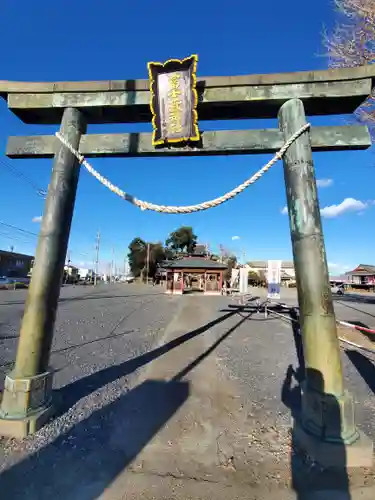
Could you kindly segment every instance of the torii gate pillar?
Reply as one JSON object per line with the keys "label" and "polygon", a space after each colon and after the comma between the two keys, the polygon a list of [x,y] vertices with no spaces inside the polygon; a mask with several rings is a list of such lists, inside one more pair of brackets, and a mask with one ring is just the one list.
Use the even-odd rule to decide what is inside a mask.
{"label": "torii gate pillar", "polygon": [[[344,388],[340,350],[327,265],[310,139],[310,133],[306,130],[289,148],[284,156],[284,173],[299,304],[300,314],[300,323],[306,370],[302,398],[302,411],[300,420],[295,423],[294,436],[301,446],[324,465],[365,466],[372,464],[372,442],[357,430],[354,419],[354,405],[353,398]],[[279,126],[285,140],[306,124],[305,112],[302,101],[298,99],[290,99],[279,109]],[[345,464],[343,464],[343,454],[345,454]]]}
{"label": "torii gate pillar", "polygon": [[[80,166],[76,158],[63,144],[57,148],[39,237],[34,266],[22,322],[14,369],[6,376],[2,401],[0,409],[0,434],[18,437],[23,437],[38,430],[50,416],[52,411],[52,374],[48,366],[62,279],[79,176]],[[74,108],[65,108],[60,130],[73,146],[78,149],[81,136],[85,132],[86,124],[82,113]]]}

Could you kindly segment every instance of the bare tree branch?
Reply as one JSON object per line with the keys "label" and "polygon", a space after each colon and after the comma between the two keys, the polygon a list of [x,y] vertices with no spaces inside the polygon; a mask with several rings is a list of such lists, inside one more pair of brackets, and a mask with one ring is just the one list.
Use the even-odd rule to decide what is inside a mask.
{"label": "bare tree branch", "polygon": [[[338,20],[331,33],[324,29],[323,36],[323,43],[327,51],[326,54],[331,68],[352,67],[360,66],[375,63],[375,0],[335,0],[335,4]],[[355,118],[362,123],[365,123],[370,126],[373,138],[375,141],[375,95],[374,90],[369,97],[355,112]]]}

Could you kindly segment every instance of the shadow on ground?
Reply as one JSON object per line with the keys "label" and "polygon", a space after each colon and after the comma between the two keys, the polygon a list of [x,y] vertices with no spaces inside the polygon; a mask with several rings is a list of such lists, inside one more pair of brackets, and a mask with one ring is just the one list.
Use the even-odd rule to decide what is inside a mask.
{"label": "shadow on ground", "polygon": [[345,302],[342,302],[338,300],[337,302],[342,306],[358,312],[365,315],[375,318],[375,315],[364,310],[353,306]]}
{"label": "shadow on ground", "polygon": [[236,314],[236,310],[221,316],[212,321],[169,342],[139,356],[118,365],[110,366],[81,379],[77,380],[57,391],[57,399],[62,402],[59,408],[60,413],[64,413],[79,400],[113,381],[130,374],[164,354],[206,331]]}
{"label": "shadow on ground", "polygon": [[355,294],[346,293],[342,295],[334,294],[332,294],[333,298],[334,301],[347,302],[355,302],[360,303],[375,304],[375,297],[374,295],[370,296]]}
{"label": "shadow on ground", "polygon": [[[159,293],[141,294],[136,294],[116,295],[118,294],[110,295],[95,295],[92,293],[86,295],[70,297],[60,297],[58,302],[60,303],[71,302],[75,302],[92,300],[107,299],[117,299],[133,297],[138,297],[142,298],[145,297],[162,295],[165,296],[164,291]],[[25,303],[26,298],[23,300],[15,301],[11,301],[0,303],[0,306],[20,305]]]}
{"label": "shadow on ground", "polygon": [[375,364],[367,357],[361,353],[357,351],[353,350],[345,350],[345,353],[366,383],[374,395],[375,393]]}
{"label": "shadow on ground", "polygon": [[[304,383],[305,388],[302,393],[298,372],[289,366],[282,388],[282,401],[291,411],[293,422],[291,450],[291,485],[296,493],[298,500],[304,500],[311,499],[313,494],[318,492],[322,495],[316,498],[324,499],[337,498],[341,500],[350,500],[349,479],[347,465],[345,443],[337,437],[341,435],[341,419],[339,405],[333,396],[327,395],[329,416],[325,416],[325,423],[329,422],[329,428],[324,428],[324,423],[321,429],[321,435],[315,437],[317,443],[328,439],[327,435],[323,436],[325,432],[331,436],[335,436],[335,442],[329,445],[335,449],[328,452],[333,456],[331,465],[323,467],[311,455],[311,451],[304,446],[305,438],[301,439],[301,430],[313,424],[306,417],[306,410],[302,413],[302,409],[308,405],[306,394],[310,391],[315,391],[319,393],[324,393],[324,380],[321,372],[307,368]],[[308,388],[309,384],[313,384],[315,389]],[[309,440],[315,439],[309,436]],[[305,403],[302,398],[306,398]]]}
{"label": "shadow on ground", "polygon": [[[341,500],[350,500],[349,480],[347,464],[345,443],[340,439],[341,433],[341,414],[339,405],[335,397],[325,393],[324,376],[320,371],[306,367],[298,314],[295,309],[291,309],[290,314],[297,358],[297,366],[295,370],[292,365],[288,367],[281,391],[281,399],[285,406],[290,409],[293,420],[291,452],[291,464],[292,486],[296,493],[298,500],[306,500],[311,499],[313,494],[319,492],[322,499],[337,498]],[[308,440],[314,439],[319,448],[322,441],[331,441],[329,452],[332,457],[331,464],[323,467],[306,446],[306,435],[310,434],[312,429],[314,429],[315,438],[309,437]],[[324,395],[324,419],[319,421],[319,408],[314,407],[317,401],[322,400],[320,395]]]}
{"label": "shadow on ground", "polygon": [[[50,498],[76,500],[95,500],[134,459],[145,446],[184,403],[189,395],[189,385],[183,378],[246,320],[247,315],[229,329],[205,351],[173,377],[170,381],[147,380],[114,402],[97,411],[39,451],[4,472],[0,477],[2,500],[50,500]],[[79,399],[112,381],[125,375],[211,328],[217,324],[234,315],[235,311],[230,312],[197,329],[187,333],[152,351],[115,367],[110,367],[71,384],[59,391],[65,411]]]}
{"label": "shadow on ground", "polygon": [[177,381],[168,382],[147,380],[114,402],[97,411],[49,444],[39,452],[27,458],[3,473],[0,477],[2,500],[48,500],[52,498],[62,500],[96,500],[114,480],[119,473],[130,464],[142,449],[165,424],[187,399],[189,394],[189,386],[187,382]]}

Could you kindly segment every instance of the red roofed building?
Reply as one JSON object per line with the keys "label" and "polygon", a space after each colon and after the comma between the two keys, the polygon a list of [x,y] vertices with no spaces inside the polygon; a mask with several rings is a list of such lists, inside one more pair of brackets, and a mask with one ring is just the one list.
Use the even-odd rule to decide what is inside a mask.
{"label": "red roofed building", "polygon": [[375,290],[375,266],[373,265],[361,264],[351,271],[346,273],[347,279],[348,284],[354,288],[365,289],[370,290]]}

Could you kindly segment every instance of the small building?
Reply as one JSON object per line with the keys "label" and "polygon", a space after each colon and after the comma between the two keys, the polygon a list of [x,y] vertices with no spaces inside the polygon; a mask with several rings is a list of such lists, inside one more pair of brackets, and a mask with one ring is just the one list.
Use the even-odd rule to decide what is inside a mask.
{"label": "small building", "polygon": [[69,264],[64,266],[63,280],[62,282],[66,284],[72,284],[70,283],[77,284],[79,281],[79,268],[73,265]]}
{"label": "small building", "polygon": [[[295,270],[293,261],[282,261],[281,266],[281,283],[286,286],[290,283],[295,282]],[[267,278],[267,273],[268,261],[250,261],[248,263],[250,270],[254,272],[264,274],[264,277]]]}
{"label": "small building", "polygon": [[209,259],[210,257],[206,244],[201,244],[197,243],[192,253],[182,252],[176,255],[174,259],[168,260],[164,260],[158,263],[156,267],[155,277],[159,282],[163,282],[167,280],[167,268],[172,262],[179,261],[186,258],[197,258],[201,259],[202,258]]}
{"label": "small building", "polygon": [[348,283],[348,279],[346,275],[332,276],[330,275],[329,277],[330,283],[332,286],[343,285],[347,285]]}
{"label": "small building", "polygon": [[34,256],[23,254],[2,250],[0,250],[0,276],[13,277],[27,277],[31,269],[33,264]]}
{"label": "small building", "polygon": [[193,257],[187,257],[180,259],[162,263],[166,274],[166,293],[173,294],[181,294],[191,292],[200,292],[205,295],[220,295],[222,290],[224,273],[227,269],[227,265],[207,258]]}
{"label": "small building", "polygon": [[345,274],[347,278],[347,283],[353,288],[371,290],[375,290],[375,266],[373,265],[361,264],[353,270],[346,273]]}

